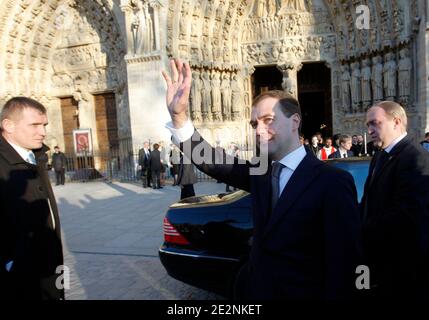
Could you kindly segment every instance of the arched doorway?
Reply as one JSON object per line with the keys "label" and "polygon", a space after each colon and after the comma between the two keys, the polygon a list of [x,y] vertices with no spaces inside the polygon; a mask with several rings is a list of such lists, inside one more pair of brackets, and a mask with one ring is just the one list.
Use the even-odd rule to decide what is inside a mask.
{"label": "arched doorway", "polygon": [[300,103],[302,115],[302,132],[306,138],[310,139],[316,132],[321,132],[323,137],[332,136],[332,114],[331,91],[331,76],[330,69],[326,67],[323,62],[318,62],[314,63],[304,63],[297,76],[298,86],[298,99]]}

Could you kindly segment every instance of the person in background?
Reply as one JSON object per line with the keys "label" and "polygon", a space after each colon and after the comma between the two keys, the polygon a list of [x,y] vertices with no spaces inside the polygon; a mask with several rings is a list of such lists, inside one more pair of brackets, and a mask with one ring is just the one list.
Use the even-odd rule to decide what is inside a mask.
{"label": "person in background", "polygon": [[148,141],[145,141],[142,148],[139,150],[138,159],[138,167],[140,171],[140,175],[142,180],[143,186],[143,188],[150,187],[151,187],[151,176],[150,163],[151,153]]}
{"label": "person in background", "polygon": [[318,139],[316,135],[313,135],[311,139],[311,145],[310,143],[309,148],[312,154],[316,157],[317,157],[318,153],[319,152],[321,148],[320,148],[318,143]]}
{"label": "person in background", "polygon": [[66,159],[65,154],[61,152],[59,147],[55,146],[54,148],[54,152],[52,156],[52,160],[51,163],[52,167],[55,172],[56,180],[56,185],[64,185],[65,183],[65,177]]}
{"label": "person in background", "polygon": [[330,155],[335,152],[336,152],[336,150],[332,145],[332,139],[328,137],[328,138],[325,139],[325,146],[320,149],[317,155],[318,159],[323,160],[327,160],[329,156]]}
{"label": "person in background", "polygon": [[171,169],[171,173],[172,175],[174,180],[173,185],[174,186],[178,185],[178,176],[180,168],[180,163],[181,153],[179,149],[173,144],[171,145],[170,156]]}
{"label": "person in background", "polygon": [[184,161],[185,156],[182,152],[180,159],[180,163],[178,179],[178,183],[181,187],[181,194],[180,199],[184,199],[190,197],[195,196],[194,184],[197,182],[197,179],[194,171],[195,169],[194,165],[189,161]]}
{"label": "person in background", "polygon": [[425,139],[419,143],[423,146],[423,148],[428,151],[429,151],[429,132],[426,132],[425,137]]}
{"label": "person in background", "polygon": [[149,162],[152,180],[152,188],[155,189],[161,189],[162,187],[160,184],[160,177],[162,166],[159,148],[159,146],[156,142],[153,146],[153,150],[152,150]]}
{"label": "person in background", "polygon": [[353,157],[354,153],[350,150],[352,145],[352,140],[351,136],[347,135],[341,135],[339,138],[339,143],[340,145],[337,151],[329,155],[328,159],[339,158],[344,158]]}

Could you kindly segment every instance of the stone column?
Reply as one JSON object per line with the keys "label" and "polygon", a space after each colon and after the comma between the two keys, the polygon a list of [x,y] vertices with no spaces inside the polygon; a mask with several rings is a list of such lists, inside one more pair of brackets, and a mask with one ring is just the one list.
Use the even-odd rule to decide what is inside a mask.
{"label": "stone column", "polygon": [[152,1],[148,4],[150,4],[150,7],[152,7],[154,12],[153,20],[154,26],[155,49],[155,51],[159,51],[161,47],[160,44],[160,39],[159,34],[160,36],[161,32],[159,25],[159,13],[161,5],[158,1]]}
{"label": "stone column", "polygon": [[124,13],[125,19],[125,30],[126,36],[127,42],[126,40],[127,46],[127,55],[132,55],[133,53],[133,35],[132,30],[133,10],[132,8],[129,0],[121,0],[120,8]]}

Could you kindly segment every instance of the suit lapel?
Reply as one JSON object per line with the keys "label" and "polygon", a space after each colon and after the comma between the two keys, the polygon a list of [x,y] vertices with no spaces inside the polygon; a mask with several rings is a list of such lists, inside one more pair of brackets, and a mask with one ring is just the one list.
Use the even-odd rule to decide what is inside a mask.
{"label": "suit lapel", "polygon": [[[288,211],[298,198],[302,195],[305,190],[319,173],[319,170],[315,170],[316,167],[322,164],[319,160],[307,154],[296,169],[289,180],[280,196],[264,231],[264,236],[266,236],[277,223],[286,215]],[[269,205],[270,192],[266,198]],[[268,210],[270,209],[268,204]]]}
{"label": "suit lapel", "polygon": [[398,142],[390,152],[388,158],[379,170],[375,174],[370,184],[370,186],[372,186],[382,174],[385,168],[389,166],[392,162],[400,152],[410,141],[410,140],[407,136],[402,139],[402,140]]}

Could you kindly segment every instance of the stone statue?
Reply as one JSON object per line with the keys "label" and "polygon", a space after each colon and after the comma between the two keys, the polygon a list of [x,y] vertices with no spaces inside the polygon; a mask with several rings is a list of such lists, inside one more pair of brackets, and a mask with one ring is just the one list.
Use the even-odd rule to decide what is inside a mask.
{"label": "stone statue", "polygon": [[294,96],[296,96],[296,88],[294,79],[292,78],[293,74],[292,70],[288,68],[287,68],[283,70],[283,77],[282,86],[283,90],[290,94]]}
{"label": "stone statue", "polygon": [[381,62],[381,57],[379,56],[374,56],[372,59],[372,70],[371,79],[373,98],[373,102],[375,103],[379,102],[383,100],[383,66]]}
{"label": "stone statue", "polygon": [[197,70],[194,70],[192,75],[193,79],[191,91],[191,116],[193,120],[197,121],[201,121],[201,93],[202,87],[201,83],[200,74]]}
{"label": "stone statue", "polygon": [[221,89],[222,103],[224,119],[227,120],[231,120],[231,85],[229,73],[226,72],[222,74]]}
{"label": "stone statue", "polygon": [[214,120],[222,120],[221,113],[221,103],[220,82],[221,84],[220,77],[220,72],[216,71],[213,71],[211,77],[211,85],[212,91],[211,89],[212,103],[212,110],[211,110],[214,117]]}
{"label": "stone statue", "polygon": [[233,120],[238,120],[240,116],[240,112],[243,106],[243,91],[241,85],[241,81],[238,76],[238,75],[234,74],[232,78],[231,85],[232,102],[232,106]]}
{"label": "stone statue", "polygon": [[372,100],[371,95],[371,68],[369,65],[369,59],[364,59],[362,62],[361,77],[362,99],[363,106],[366,110],[370,105]]}
{"label": "stone statue", "polygon": [[308,11],[307,5],[306,4],[306,0],[281,0],[280,2],[281,8],[279,12],[280,13],[291,10],[300,11]]}
{"label": "stone statue", "polygon": [[211,120],[211,86],[209,76],[207,72],[203,72],[202,75],[202,116],[204,120]]}
{"label": "stone statue", "polygon": [[267,5],[267,10],[268,16],[272,17],[275,16],[275,15],[277,11],[277,7],[276,0],[268,0]]}
{"label": "stone statue", "polygon": [[361,74],[358,61],[354,63],[352,63],[351,88],[352,103],[352,107],[354,112],[358,112],[359,107],[362,99],[361,98]]}
{"label": "stone statue", "polygon": [[256,17],[260,17],[258,18],[265,17],[267,15],[266,0],[258,0],[260,1],[256,1]]}
{"label": "stone statue", "polygon": [[393,100],[396,96],[396,70],[397,72],[396,63],[394,57],[392,53],[387,53],[385,56],[385,61],[383,69],[384,84],[384,88],[385,96],[387,100]]}
{"label": "stone statue", "polygon": [[398,63],[398,74],[399,96],[400,100],[403,104],[407,105],[409,101],[410,93],[410,89],[411,71],[412,65],[411,60],[409,57],[409,52],[407,48],[402,48],[399,53],[400,55],[400,59]]}
{"label": "stone statue", "polygon": [[141,0],[135,0],[134,3],[136,4],[137,8],[132,24],[132,26],[134,37],[134,54],[141,54],[146,53],[152,51],[154,47],[153,42],[154,44],[153,24],[151,16],[149,12],[149,6],[147,1]]}
{"label": "stone statue", "polygon": [[342,65],[341,68],[342,75],[341,78],[342,96],[342,100],[343,108],[346,112],[350,110],[351,105],[350,94],[350,84],[351,78],[348,65]]}

